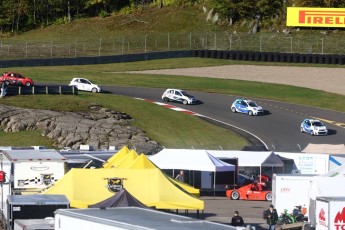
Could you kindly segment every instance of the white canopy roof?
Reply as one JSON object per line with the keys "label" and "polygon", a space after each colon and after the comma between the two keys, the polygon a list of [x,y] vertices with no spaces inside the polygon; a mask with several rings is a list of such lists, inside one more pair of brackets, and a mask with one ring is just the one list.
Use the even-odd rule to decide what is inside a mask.
{"label": "white canopy roof", "polygon": [[273,153],[269,151],[231,151],[213,150],[209,150],[207,151],[215,157],[220,159],[225,158],[238,158],[238,166],[241,167],[256,167],[265,166],[282,167],[283,163],[279,157]]}
{"label": "white canopy roof", "polygon": [[214,172],[231,171],[235,171],[235,166],[231,164],[226,163],[218,159],[210,154],[205,150],[199,150],[177,149],[163,149],[163,150],[149,158],[151,161],[161,169],[181,169],[185,170],[206,171]]}
{"label": "white canopy roof", "polygon": [[345,177],[328,177],[316,176],[312,178],[312,180],[311,187],[309,193],[309,197],[313,200],[317,199],[316,198],[316,197],[327,196],[343,196],[345,193],[345,186],[343,186],[345,183]]}

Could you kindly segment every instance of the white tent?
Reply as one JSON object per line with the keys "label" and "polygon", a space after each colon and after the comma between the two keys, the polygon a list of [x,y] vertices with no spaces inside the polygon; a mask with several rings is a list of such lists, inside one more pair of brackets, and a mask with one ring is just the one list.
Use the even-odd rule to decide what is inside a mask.
{"label": "white tent", "polygon": [[151,161],[161,169],[178,169],[189,170],[202,171],[215,172],[234,171],[236,166],[224,162],[211,155],[208,151],[204,150],[177,149],[163,149],[163,150],[149,158]]}
{"label": "white tent", "polygon": [[345,177],[345,164],[342,165],[337,167],[329,171],[328,173],[320,175],[320,176],[327,177]]}
{"label": "white tent", "polygon": [[161,169],[177,169],[199,171],[214,172],[213,187],[215,193],[216,172],[235,171],[236,167],[234,165],[226,163],[218,159],[210,154],[205,150],[200,150],[178,149],[163,149],[163,150],[149,158],[155,165]]}

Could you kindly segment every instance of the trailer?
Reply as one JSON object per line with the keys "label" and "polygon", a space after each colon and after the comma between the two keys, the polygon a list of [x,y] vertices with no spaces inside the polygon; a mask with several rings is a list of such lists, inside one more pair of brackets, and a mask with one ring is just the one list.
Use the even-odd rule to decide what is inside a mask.
{"label": "trailer", "polygon": [[38,193],[52,185],[56,181],[64,176],[66,165],[66,159],[54,149],[18,149],[16,150],[3,150],[0,154],[0,199],[1,221],[4,222],[7,218],[7,198],[9,195],[32,194]]}
{"label": "trailer", "polygon": [[243,227],[233,227],[226,225],[188,217],[159,211],[147,208],[129,207],[119,207],[115,208],[102,208],[98,209],[94,208],[82,209],[58,209],[55,214],[55,230],[73,230],[77,229],[90,230],[98,229],[107,230],[134,230],[167,229],[189,230],[193,229],[202,230],[223,230],[230,229],[235,230],[246,229]]}
{"label": "trailer", "polygon": [[345,229],[345,197],[343,196],[341,197],[317,197],[316,200],[316,230],[340,230]]}
{"label": "trailer", "polygon": [[306,215],[308,215],[308,211],[310,199],[309,194],[314,175],[287,174],[274,174],[272,182],[272,202],[275,208],[277,209],[278,213],[282,213],[286,208],[290,212],[297,206],[301,206],[306,208]]}

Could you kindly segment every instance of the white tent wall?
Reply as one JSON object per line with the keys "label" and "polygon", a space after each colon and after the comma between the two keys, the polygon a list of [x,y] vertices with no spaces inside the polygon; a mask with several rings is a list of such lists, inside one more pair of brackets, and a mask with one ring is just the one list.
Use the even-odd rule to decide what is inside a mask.
{"label": "white tent wall", "polygon": [[[276,154],[285,158],[289,158],[294,160],[296,167],[300,170],[301,174],[323,174],[328,172],[329,170],[329,154],[318,154],[300,153],[280,152],[276,152]],[[288,173],[292,173],[290,172],[285,172]]]}
{"label": "white tent wall", "polygon": [[329,170],[332,170],[339,167],[340,165],[344,165],[345,163],[345,155],[339,154],[335,155],[331,154],[333,155],[329,155]]}
{"label": "white tent wall", "polygon": [[[200,175],[201,179],[201,185],[205,186],[206,191],[211,187],[213,191],[225,191],[225,184],[217,185],[216,187],[216,176],[217,172],[232,172],[230,176],[234,177],[234,173],[236,169],[236,166],[224,162],[218,159],[210,154],[205,150],[174,149],[164,149],[158,153],[148,158],[158,167],[163,170],[173,170],[173,174],[176,169],[180,170],[194,171],[192,172],[187,174],[193,174],[193,179],[196,174]],[[197,173],[193,172],[196,171],[200,171]],[[209,172],[207,173],[200,173],[201,172]],[[201,186],[200,188],[202,191],[203,189]],[[189,184],[195,186],[195,184]]]}

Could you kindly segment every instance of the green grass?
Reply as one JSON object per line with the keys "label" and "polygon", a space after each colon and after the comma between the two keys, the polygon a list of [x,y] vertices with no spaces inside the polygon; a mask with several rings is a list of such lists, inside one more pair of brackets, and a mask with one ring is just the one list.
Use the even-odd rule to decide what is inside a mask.
{"label": "green grass", "polygon": [[54,141],[49,139],[42,136],[41,135],[42,131],[38,130],[30,130],[32,131],[13,132],[8,132],[0,131],[0,145],[3,146],[14,146],[18,147],[18,146],[22,147],[35,146],[45,146],[49,148],[54,148]]}
{"label": "green grass", "polygon": [[[150,138],[169,148],[196,148],[219,149],[220,145],[224,149],[242,149],[248,142],[236,134],[222,128],[217,127],[195,117],[163,108],[154,104],[126,97],[113,95],[99,94],[93,94],[85,92],[80,92],[79,96],[64,96],[42,95],[28,96],[6,97],[0,102],[3,104],[27,108],[72,111],[86,111],[88,107],[92,102],[117,111],[122,111],[132,116],[133,120],[132,124],[144,130]],[[27,131],[18,133],[10,133],[8,139],[3,139],[2,145],[22,146],[39,145],[51,146],[53,142],[45,138],[41,137],[39,131]],[[0,135],[8,135],[2,132]],[[31,134],[33,142],[30,141]]]}
{"label": "green grass", "polygon": [[[45,82],[68,83],[72,77],[85,77],[101,85],[134,86],[143,87],[168,88],[173,86],[177,88],[207,92],[219,93],[258,98],[262,98],[311,106],[345,112],[345,96],[326,92],[298,87],[284,85],[263,83],[247,81],[219,79],[178,76],[173,76],[159,75],[118,73],[123,71],[171,68],[210,66],[244,63],[234,61],[226,60],[195,58],[185,58],[183,59],[171,59],[147,61],[96,65],[91,65],[43,67],[26,67],[7,69],[19,72],[34,79],[34,81]],[[254,62],[248,64],[259,64]],[[316,67],[322,65],[314,65]]]}

